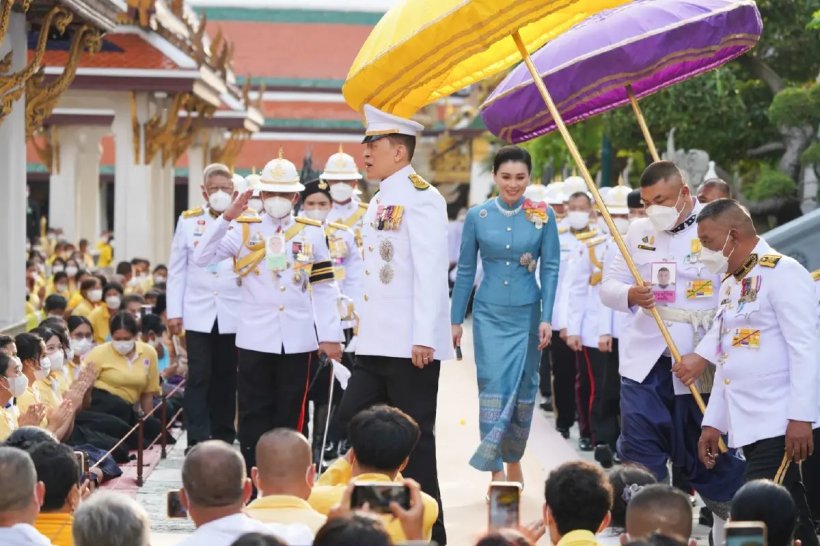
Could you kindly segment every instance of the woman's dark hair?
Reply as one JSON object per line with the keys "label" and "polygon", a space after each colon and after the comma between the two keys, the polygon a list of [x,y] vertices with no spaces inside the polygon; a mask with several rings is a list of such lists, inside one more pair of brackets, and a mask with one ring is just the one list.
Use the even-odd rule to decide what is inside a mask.
{"label": "woman's dark hair", "polygon": [[36,335],[40,338],[47,344],[50,339],[56,336],[59,340],[59,336],[57,332],[48,326],[41,325],[33,329],[29,332]]}
{"label": "woman's dark hair", "polygon": [[735,522],[754,521],[763,521],[767,527],[767,545],[772,546],[789,546],[793,541],[798,519],[798,514],[796,505],[788,489],[769,480],[760,480],[749,481],[737,491],[731,503],[730,514],[731,520]]}
{"label": "woman's dark hair", "polygon": [[131,313],[120,311],[114,315],[110,322],[110,331],[112,335],[118,330],[125,330],[132,334],[135,338],[139,332],[136,320]]}
{"label": "woman's dark hair", "polygon": [[62,280],[68,280],[68,276],[66,272],[65,271],[62,271],[54,273],[53,278],[54,284]]}
{"label": "woman's dark hair", "polygon": [[392,546],[392,542],[381,521],[372,517],[355,514],[349,517],[329,520],[317,533],[312,546]]}
{"label": "woman's dark hair", "polygon": [[64,259],[58,257],[53,260],[51,266],[53,270],[54,266],[59,264],[65,267],[66,263]]}
{"label": "woman's dark hair", "polygon": [[105,287],[108,283],[108,281],[107,277],[103,274],[99,272],[95,273],[92,273],[92,276],[96,278],[100,281],[100,285],[101,287]]}
{"label": "woman's dark hair", "polygon": [[38,335],[34,333],[22,333],[15,336],[15,341],[18,351],[18,356],[21,361],[30,360],[39,361],[42,355],[42,347],[43,339]]}
{"label": "woman's dark hair", "polygon": [[626,464],[608,472],[608,478],[613,490],[613,503],[611,511],[611,527],[626,528],[626,511],[628,503],[632,496],[645,486],[657,483],[655,476],[647,468],[637,464]]}
{"label": "woman's dark hair", "polygon": [[141,330],[143,334],[148,334],[152,332],[158,335],[162,334],[166,329],[165,325],[162,322],[161,318],[157,315],[149,313],[143,316],[140,324]]}
{"label": "woman's dark hair", "polygon": [[[12,358],[5,353],[0,351],[0,376],[5,376],[12,362]],[[16,361],[15,364],[16,366]]]}
{"label": "woman's dark hair", "polygon": [[106,294],[110,290],[116,290],[121,296],[125,293],[122,285],[116,282],[109,282],[103,286],[103,294]]}
{"label": "woman's dark hair", "polygon": [[498,150],[493,161],[493,173],[497,173],[501,165],[507,162],[520,162],[526,164],[528,173],[531,173],[532,169],[532,161],[531,156],[527,150],[518,146],[509,145],[511,146],[505,146]]}
{"label": "woman's dark hair", "polygon": [[54,444],[59,443],[55,436],[49,431],[33,426],[23,426],[13,431],[2,445],[6,447],[15,447],[27,451],[31,450],[35,445],[46,442]]}
{"label": "woman's dark hair", "polygon": [[89,274],[87,270],[82,269],[78,269],[77,273],[74,275],[74,279],[76,283],[79,279],[85,275]]}
{"label": "woman's dark hair", "polygon": [[41,322],[38,328],[47,328],[60,339],[61,344],[65,350],[70,346],[67,324],[63,319],[56,317],[51,317]]}
{"label": "woman's dark hair", "polygon": [[82,281],[80,284],[80,292],[86,292],[89,290],[93,289],[98,285],[99,281],[96,277],[92,277]]}
{"label": "woman's dark hair", "polygon": [[479,539],[475,546],[532,546],[532,543],[527,540],[527,538],[518,531],[513,529],[503,529],[490,532]]}
{"label": "woman's dark hair", "polygon": [[157,297],[156,302],[153,309],[154,314],[160,315],[166,311],[167,305],[167,298],[165,292],[160,292]]}
{"label": "woman's dark hair", "polygon": [[258,533],[246,533],[234,541],[230,546],[286,546],[286,544],[278,539],[271,535]]}
{"label": "woman's dark hair", "polygon": [[91,329],[93,335],[93,327],[89,320],[85,317],[79,316],[69,316],[67,323],[69,334],[83,324],[88,325]]}

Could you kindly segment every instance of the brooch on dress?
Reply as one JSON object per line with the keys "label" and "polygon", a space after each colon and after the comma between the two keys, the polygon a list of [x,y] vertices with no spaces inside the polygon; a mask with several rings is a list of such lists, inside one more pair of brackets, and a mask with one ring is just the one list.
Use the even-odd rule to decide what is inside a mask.
{"label": "brooch on dress", "polygon": [[536,203],[529,199],[525,199],[523,206],[527,220],[535,224],[536,229],[541,229],[548,220],[547,205],[545,202],[540,202]]}
{"label": "brooch on dress", "polygon": [[520,258],[519,263],[523,266],[527,268],[530,273],[534,272],[537,266],[537,261],[533,257],[531,253],[528,252],[523,254]]}

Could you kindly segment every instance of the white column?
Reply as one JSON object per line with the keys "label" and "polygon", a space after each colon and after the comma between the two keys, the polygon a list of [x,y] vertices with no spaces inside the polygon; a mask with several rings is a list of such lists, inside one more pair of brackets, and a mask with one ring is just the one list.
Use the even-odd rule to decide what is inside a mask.
{"label": "white column", "polygon": [[153,198],[151,211],[153,231],[152,237],[154,242],[151,254],[146,256],[153,264],[160,263],[167,263],[175,225],[174,210],[174,165],[170,163],[163,166],[160,153],[151,164],[152,178],[152,192]]}
{"label": "white column", "polygon": [[[78,218],[77,195],[77,167],[80,147],[78,127],[59,127],[58,132],[58,137],[61,141],[58,160],[53,162],[53,165],[60,164],[59,172],[53,172],[49,181],[49,226],[62,229],[67,240],[75,242],[78,240],[76,226]],[[58,145],[52,141],[53,146]]]}
{"label": "white column", "polygon": [[[0,300],[0,329],[16,325],[25,320],[25,268],[26,184],[25,102],[24,97],[14,103],[12,111],[0,124],[0,234],[0,253],[4,258],[0,264],[0,293],[5,294]],[[26,19],[24,14],[12,12],[7,33],[0,44],[0,58],[4,57],[9,51],[13,52],[9,72],[14,73],[24,68],[27,57]]]}
{"label": "white column", "polygon": [[493,176],[487,166],[487,158],[489,154],[489,145],[484,138],[477,137],[473,139],[472,144],[473,148],[469,200],[468,207],[485,202],[488,195],[492,189],[494,182]]}
{"label": "white column", "polygon": [[111,131],[110,127],[99,126],[91,127],[84,127],[84,135],[77,168],[77,240],[85,237],[91,244],[98,239],[101,229],[101,193],[100,170],[102,155],[101,139]]}
{"label": "white column", "polygon": [[188,197],[187,208],[191,209],[201,205],[203,200],[202,195],[203,174],[206,156],[206,147],[198,143],[192,146],[188,149]]}

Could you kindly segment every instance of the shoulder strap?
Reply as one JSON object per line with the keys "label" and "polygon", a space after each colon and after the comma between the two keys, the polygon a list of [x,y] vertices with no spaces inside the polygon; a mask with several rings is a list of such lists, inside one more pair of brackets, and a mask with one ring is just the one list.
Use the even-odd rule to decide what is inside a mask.
{"label": "shoulder strap", "polygon": [[778,263],[783,256],[779,254],[767,254],[760,257],[759,261],[759,265],[763,267],[774,268]]}
{"label": "shoulder strap", "polygon": [[182,218],[187,218],[196,217],[201,215],[205,212],[204,211],[201,207],[197,207],[197,208],[187,210],[182,213]]}
{"label": "shoulder strap", "polygon": [[357,223],[363,216],[367,210],[368,204],[360,203],[356,211],[349,217],[341,222],[343,224],[346,226],[351,227]]}
{"label": "shoulder strap", "polygon": [[816,269],[818,270],[814,270],[811,274],[814,281],[820,281],[820,269]]}

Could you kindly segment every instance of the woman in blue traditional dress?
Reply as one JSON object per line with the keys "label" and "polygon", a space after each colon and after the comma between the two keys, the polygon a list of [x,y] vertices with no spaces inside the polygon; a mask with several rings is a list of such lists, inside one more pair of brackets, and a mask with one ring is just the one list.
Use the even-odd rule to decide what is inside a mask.
{"label": "woman in blue traditional dress", "polygon": [[480,253],[484,276],[474,296],[473,311],[473,333],[479,395],[479,417],[481,441],[469,463],[478,470],[492,472],[492,479],[523,482],[520,460],[526,447],[539,383],[540,352],[548,346],[552,335],[550,324],[558,277],[560,248],[554,212],[543,202],[533,202],[523,196],[530,181],[531,158],[527,150],[514,146],[507,146],[498,151],[494,159],[493,174],[500,195],[470,210],[465,220],[456,280],[453,292],[451,316],[454,345],[460,346],[466,310],[476,271],[477,257]]}

